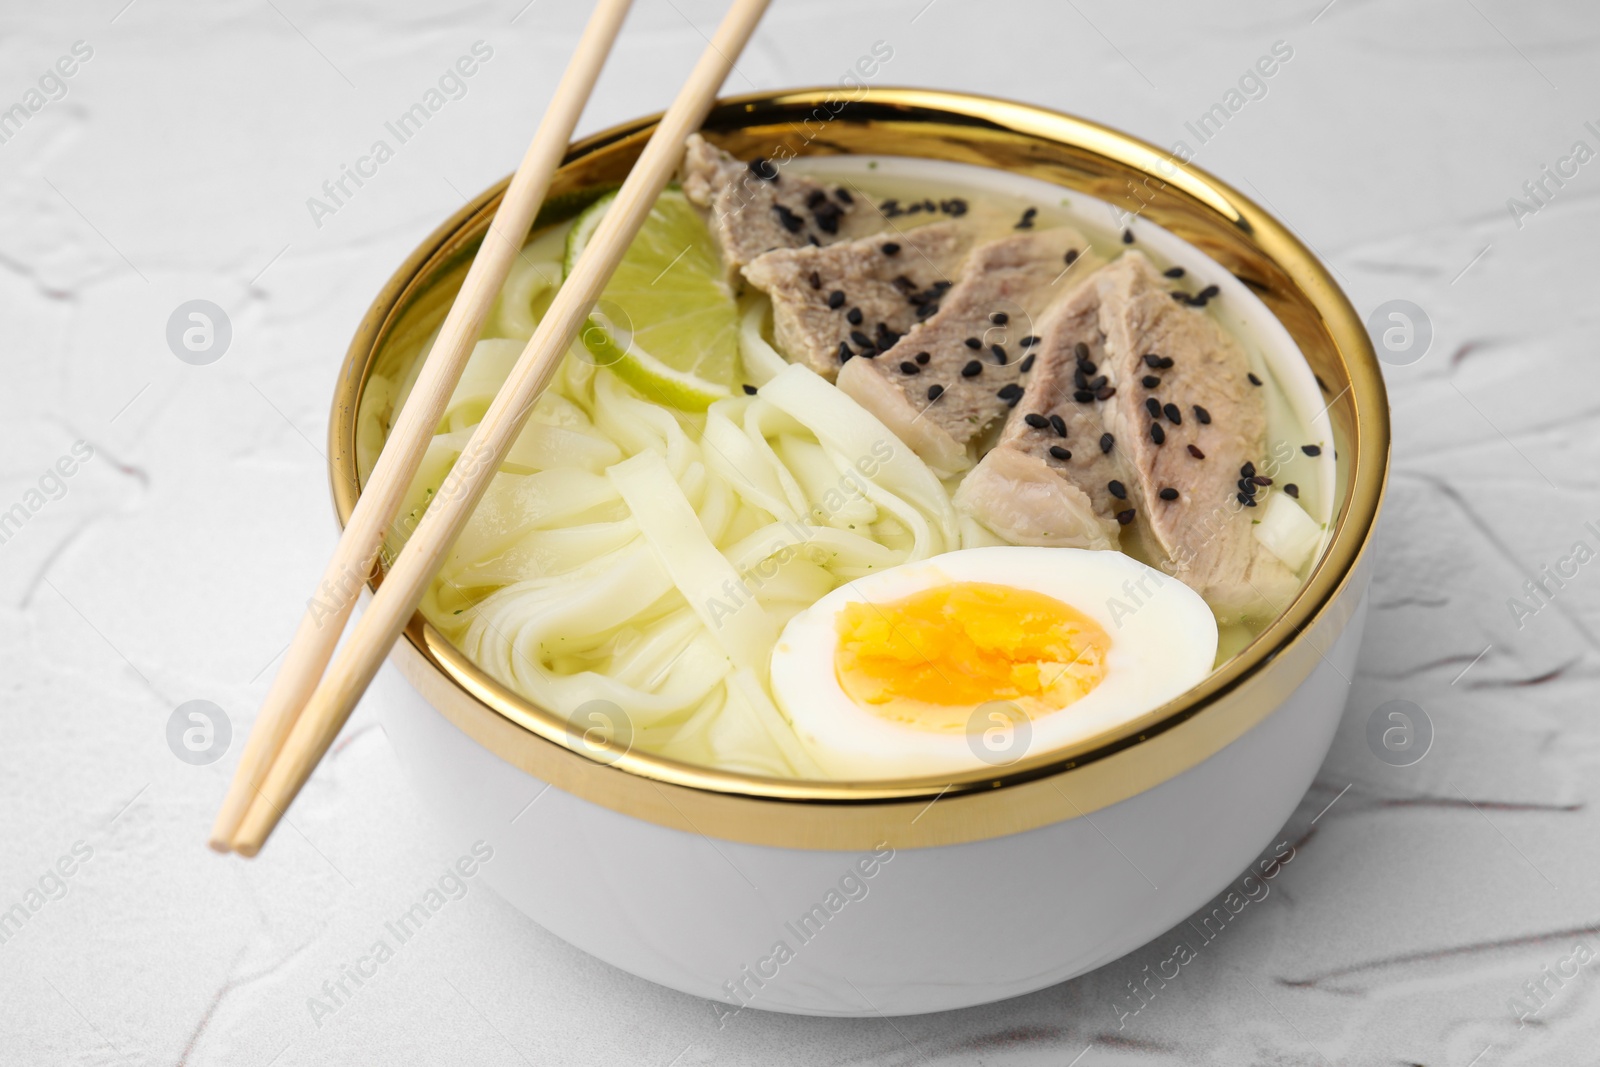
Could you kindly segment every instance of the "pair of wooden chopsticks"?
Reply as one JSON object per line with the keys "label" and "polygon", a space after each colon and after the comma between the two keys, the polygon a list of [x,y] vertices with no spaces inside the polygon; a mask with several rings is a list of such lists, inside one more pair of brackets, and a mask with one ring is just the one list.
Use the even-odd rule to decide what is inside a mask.
{"label": "pair of wooden chopsticks", "polygon": [[[686,136],[697,130],[770,0],[733,0],[731,8],[655,132],[508,377],[336,659],[328,666],[355,599],[347,596],[334,613],[310,612],[303,618],[261,710],[209,839],[212,848],[254,857],[331,744],[405,626],[617,265],[676,167]],[[324,589],[364,584],[478,336],[488,311],[526,237],[632,0],[599,0],[573,57],[507,192],[324,574]]]}

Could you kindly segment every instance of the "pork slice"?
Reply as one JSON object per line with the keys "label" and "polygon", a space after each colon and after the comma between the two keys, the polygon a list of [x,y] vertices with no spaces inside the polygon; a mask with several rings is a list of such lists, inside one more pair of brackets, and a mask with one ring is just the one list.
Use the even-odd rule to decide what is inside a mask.
{"label": "pork slice", "polygon": [[1072,229],[1058,228],[1009,236],[976,247],[966,259],[955,282],[932,305],[935,309],[910,328],[894,345],[874,358],[849,360],[839,374],[839,387],[878,418],[943,477],[971,467],[968,445],[999,420],[1025,395],[1029,351],[1022,341],[1035,339],[1035,325],[1064,279],[1093,266],[1086,239]]}
{"label": "pork slice", "polygon": [[776,346],[792,361],[801,362],[831,381],[849,356],[874,354],[893,345],[922,315],[930,314],[972,243],[969,230],[957,223],[939,222],[889,236],[876,236],[825,246],[774,250],[758,257],[742,270],[748,282],[771,296]]}
{"label": "pork slice", "polygon": [[1137,534],[1162,567],[1199,592],[1225,622],[1244,616],[1266,617],[1283,609],[1299,587],[1299,579],[1255,539],[1252,520],[1261,513],[1248,503],[1261,491],[1247,477],[1266,456],[1266,408],[1243,348],[1206,312],[1175,302],[1157,271],[1141,253],[1132,250],[1097,275],[1104,354],[1100,367],[1117,391],[1101,414],[1131,477],[1127,486],[1137,514]]}
{"label": "pork slice", "polygon": [[1128,513],[1128,475],[1113,439],[1107,439],[1102,403],[1076,400],[1093,385],[1097,394],[1111,387],[1099,382],[1099,364],[1104,358],[1104,337],[1099,333],[1100,293],[1092,273],[1047,311],[1040,325],[1037,344],[1027,350],[1033,358],[1026,397],[1008,416],[999,440],[960,484],[954,497],[955,506],[1012,543],[1102,550],[1118,548],[1119,524],[1116,515]]}
{"label": "pork slice", "polygon": [[730,275],[768,250],[830,244],[840,238],[842,224],[856,208],[855,199],[845,190],[830,190],[811,178],[794,174],[782,175],[772,161],[760,159],[746,163],[715,147],[697,133],[687,138],[682,169],[682,187],[689,200],[710,213],[713,229]]}

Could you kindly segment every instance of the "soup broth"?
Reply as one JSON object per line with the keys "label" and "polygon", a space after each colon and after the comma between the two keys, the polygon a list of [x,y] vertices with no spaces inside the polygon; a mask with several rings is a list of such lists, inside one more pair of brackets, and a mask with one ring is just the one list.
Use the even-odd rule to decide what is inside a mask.
{"label": "soup broth", "polygon": [[[938,470],[825,376],[800,370],[775,328],[785,294],[719,277],[692,257],[667,263],[658,278],[727,289],[693,371],[607,362],[603,347],[577,340],[421,607],[428,621],[499,682],[607,737],[691,762],[774,776],[830,777],[843,773],[795,709],[832,698],[820,678],[817,693],[776,692],[771,654],[799,646],[807,620],[825,598],[896,569],[1001,549],[1013,542],[953,505],[974,462],[1027,429],[1007,411],[972,437],[964,470]],[[1313,375],[1284,329],[1243,283],[1180,238],[1101,201],[1034,179],[958,164],[894,158],[825,157],[795,160],[770,180],[751,162],[758,183],[815,182],[844,216],[840,237],[912,245],[923,225],[952,223],[974,249],[1029,233],[1077,233],[1049,297],[1049,307],[1131,252],[1144,256],[1172,288],[1174,302],[1213,322],[1242,350],[1265,426],[1264,449],[1241,470],[1233,511],[1248,509],[1270,562],[1303,580],[1325,543],[1333,492],[1332,435]],[[398,553],[553,297],[587,216],[534,233],[511,272],[385,548]],[[383,348],[361,397],[357,467],[366,478],[465,270],[459,265],[410,308]],[[967,341],[980,374],[1030,367],[1029,351],[1055,320],[1019,308],[990,314],[995,329]],[[878,370],[902,356],[903,374],[918,376],[926,354],[900,350],[925,327],[867,335],[856,308],[846,306],[842,349]],[[629,338],[630,350],[665,351],[674,336],[631,303],[609,310],[603,300],[587,333]],[[1237,655],[1274,617],[1274,611],[1218,609],[1211,667]],[[1111,548],[1147,565],[1157,586],[1166,558],[1140,517]],[[1060,434],[1050,455],[1112,453],[1105,439],[1067,438],[1061,421],[1030,413],[1044,435]],[[1180,412],[1154,398],[1150,434],[1194,432],[1205,411]],[[734,354],[729,395],[697,411],[693,390],[706,390],[724,349]],[[952,308],[966,274],[918,295]],[[1136,382],[1079,389],[1086,409]],[[1081,548],[1047,548],[1035,560],[1078,558]],[[1148,353],[1145,381],[1160,380],[1160,353]],[[817,301],[833,298],[828,281],[811,272]],[[1086,360],[1079,355],[1078,386],[1096,385]],[[682,225],[660,207],[649,225]],[[979,634],[975,656],[1002,655]],[[944,390],[935,382],[925,392],[931,411]],[[887,632],[886,654],[907,637]],[[796,214],[774,206],[786,229]]]}

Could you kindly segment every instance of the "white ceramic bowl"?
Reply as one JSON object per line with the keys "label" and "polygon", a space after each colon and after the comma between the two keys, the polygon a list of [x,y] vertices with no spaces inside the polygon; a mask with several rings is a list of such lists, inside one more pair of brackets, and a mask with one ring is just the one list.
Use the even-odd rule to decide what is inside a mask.
{"label": "white ceramic bowl", "polygon": [[[1203,251],[1252,290],[1298,345],[1315,373],[1335,443],[1332,536],[1304,589],[1282,617],[1202,684],[1171,703],[1085,742],[956,778],[863,783],[775,781],[693,767],[615,746],[590,751],[558,711],[532,706],[475,668],[418,616],[370,695],[416,788],[459,837],[493,847],[482,876],[505,898],[560,937],[629,972],[707,999],[723,1020],[745,1007],[824,1015],[908,1014],[968,1006],[1037,990],[1108,962],[1162,933],[1269,856],[1257,879],[1276,874],[1276,834],[1312,781],[1341,715],[1364,620],[1370,538],[1386,481],[1389,439],[1383,380],[1358,316],[1314,258],[1283,226],[1228,186],[1129,137],[1071,117],[1006,102],[931,91],[874,89],[847,103],[827,89],[736,98],[718,106],[705,129],[736,154],[868,153],[974,163],[1044,179],[1125,207]],[[379,296],[352,345],[333,410],[330,452],[337,512],[348,517],[373,429],[360,423],[361,387],[387,351],[403,350],[442,317],[504,188],[502,183],[447,222],[406,262]],[[571,214],[594,187],[621,180],[653,127],[652,117],[575,144],[554,184],[545,219]]]}

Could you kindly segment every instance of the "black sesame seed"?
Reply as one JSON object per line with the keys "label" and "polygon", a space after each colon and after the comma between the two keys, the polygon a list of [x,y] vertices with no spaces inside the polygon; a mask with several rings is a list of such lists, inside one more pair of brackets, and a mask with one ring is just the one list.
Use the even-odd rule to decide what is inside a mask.
{"label": "black sesame seed", "polygon": [[881,245],[881,250],[885,255],[892,256],[896,255],[900,251],[901,247],[898,243],[890,242]]}
{"label": "black sesame seed", "polygon": [[1236,484],[1240,491],[1247,495],[1253,495],[1257,492],[1257,488],[1252,479],[1246,478],[1240,478]]}
{"label": "black sesame seed", "polygon": [[1126,488],[1123,483],[1117,480],[1112,480],[1107,483],[1107,490],[1113,496],[1119,499],[1127,499],[1127,494]]}
{"label": "black sesame seed", "polygon": [[1142,357],[1145,364],[1153,369],[1161,369],[1162,365],[1162,358],[1154,353],[1147,353]]}
{"label": "black sesame seed", "polygon": [[1189,454],[1196,459],[1205,459],[1205,454],[1197,446],[1191,443],[1187,447]]}
{"label": "black sesame seed", "polygon": [[1077,388],[1084,389],[1088,387],[1089,379],[1087,375],[1081,368],[1074,373],[1074,383]]}
{"label": "black sesame seed", "polygon": [[1037,208],[1030,207],[1024,211],[1020,219],[1014,226],[1015,229],[1029,229],[1033,227],[1034,223],[1034,219],[1037,214]]}
{"label": "black sesame seed", "polygon": [[1163,412],[1171,423],[1175,425],[1181,425],[1182,421],[1181,412],[1175,404],[1168,403],[1163,406]]}
{"label": "black sesame seed", "polygon": [[1269,477],[1257,474],[1250,479],[1256,486],[1269,486],[1273,484],[1273,480]]}
{"label": "black sesame seed", "polygon": [[1074,399],[1077,403],[1084,404],[1093,402],[1095,395],[1093,392],[1083,389],[1074,391]]}
{"label": "black sesame seed", "polygon": [[1255,503],[1251,498],[1243,493],[1241,492],[1236,494],[1236,498],[1241,505],[1251,506]]}
{"label": "black sesame seed", "polygon": [[1022,373],[1029,373],[1034,365],[1036,357],[1034,354],[1029,354],[1020,363],[1019,368]]}
{"label": "black sesame seed", "polygon": [[893,346],[899,340],[901,335],[889,329],[886,324],[879,322],[876,327],[876,345],[880,348],[886,349]]}
{"label": "black sesame seed", "polygon": [[898,203],[897,199],[892,198],[883,202],[879,210],[888,217],[894,217],[903,213]]}
{"label": "black sesame seed", "polygon": [[1048,418],[1040,414],[1034,413],[1028,413],[1023,417],[1028,426],[1041,430],[1050,428],[1050,423]]}
{"label": "black sesame seed", "polygon": [[846,361],[851,358],[854,354],[848,345],[844,342],[840,342],[837,352],[838,359],[841,363]]}
{"label": "black sesame seed", "polygon": [[1110,433],[1103,433],[1099,441],[1100,448],[1103,454],[1111,451],[1114,446],[1114,436]]}
{"label": "black sesame seed", "polygon": [[915,316],[919,321],[930,317],[939,311],[939,305],[935,303],[928,303],[918,307]]}
{"label": "black sesame seed", "polygon": [[1126,245],[1131,245],[1135,239],[1130,229],[1124,229],[1121,236],[1122,243]]}
{"label": "black sesame seed", "polygon": [[990,345],[990,350],[994,357],[998,365],[1005,365],[1008,363],[1008,356],[1003,347],[997,344]]}
{"label": "black sesame seed", "polygon": [[838,206],[830,202],[825,201],[819,206],[813,208],[813,217],[818,229],[829,234],[837,234],[839,229],[839,221],[842,211]]}
{"label": "black sesame seed", "polygon": [[757,386],[746,383],[742,385],[743,390],[746,395],[755,395],[757,392]]}
{"label": "black sesame seed", "polygon": [[1095,394],[1095,398],[1100,401],[1105,401],[1110,399],[1115,395],[1116,391],[1115,387],[1106,386],[1099,389]]}
{"label": "black sesame seed", "polygon": [[931,287],[934,291],[941,292],[951,287],[953,283],[947,280],[940,280],[933,283]]}
{"label": "black sesame seed", "polygon": [[1262,386],[1263,382],[1257,375],[1252,372],[1247,374],[1247,377],[1251,384],[1258,387]]}
{"label": "black sesame seed", "polygon": [[1074,356],[1078,361],[1083,362],[1088,360],[1091,353],[1087,344],[1081,341],[1074,344]]}
{"label": "black sesame seed", "polygon": [[1125,526],[1131,523],[1135,516],[1135,510],[1131,508],[1117,512],[1115,518],[1119,524]]}
{"label": "black sesame seed", "polygon": [[873,341],[866,335],[858,330],[854,330],[849,333],[849,338],[857,347],[862,348],[873,347]]}
{"label": "black sesame seed", "polygon": [[962,198],[952,198],[940,202],[939,206],[941,211],[947,214],[958,217],[965,214],[969,208],[966,200]]}
{"label": "black sesame seed", "polygon": [[931,357],[930,353],[925,351],[917,353],[914,357],[914,361],[920,365],[927,365],[930,361]]}
{"label": "black sesame seed", "polygon": [[1203,301],[1208,301],[1218,296],[1220,291],[1217,285],[1208,285],[1198,293],[1196,299]]}
{"label": "black sesame seed", "polygon": [[1008,383],[996,392],[997,397],[1008,400],[1018,399],[1024,395],[1024,391],[1022,387],[1016,383]]}
{"label": "black sesame seed", "polygon": [[1159,369],[1169,369],[1174,366],[1175,360],[1171,357],[1165,357],[1160,360]]}
{"label": "black sesame seed", "polygon": [[807,195],[806,202],[807,207],[815,209],[820,204],[825,203],[827,195],[825,191],[821,189],[816,189]]}
{"label": "black sesame seed", "polygon": [[1246,498],[1245,505],[1248,507],[1254,507],[1258,506],[1256,499],[1252,498]]}
{"label": "black sesame seed", "polygon": [[996,325],[1004,325],[1008,322],[1009,316],[1004,312],[995,312],[990,314],[989,318],[991,322]]}
{"label": "black sesame seed", "polygon": [[1076,262],[1080,255],[1079,251],[1075,249],[1070,249],[1064,255],[1064,262],[1069,266]]}
{"label": "black sesame seed", "polygon": [[1192,409],[1198,422],[1204,425],[1210,424],[1212,420],[1209,411],[1205,408],[1199,405],[1194,405]]}
{"label": "black sesame seed", "polygon": [[1240,475],[1245,478],[1254,477],[1256,470],[1252,462],[1247,462],[1240,467]]}
{"label": "black sesame seed", "polygon": [[809,276],[810,287],[814,289],[821,289],[821,279],[819,273],[816,271],[812,271]]}
{"label": "black sesame seed", "polygon": [[1322,453],[1319,445],[1305,445],[1300,449],[1305,455],[1313,457],[1318,456]]}
{"label": "black sesame seed", "polygon": [[835,197],[840,201],[848,205],[854,203],[853,196],[844,188],[841,187],[834,190]]}
{"label": "black sesame seed", "polygon": [[1154,443],[1159,446],[1165,442],[1165,433],[1162,427],[1157,423],[1152,423],[1150,427],[1150,436]]}
{"label": "black sesame seed", "polygon": [[758,157],[749,163],[749,170],[758,178],[766,181],[777,182],[779,176],[776,166],[766,159]]}
{"label": "black sesame seed", "polygon": [[862,350],[858,355],[863,358],[872,359],[880,354],[880,350],[875,347],[869,347]]}
{"label": "black sesame seed", "polygon": [[1051,425],[1059,437],[1066,438],[1068,435],[1066,424],[1062,416],[1058,414],[1052,414],[1049,419]]}
{"label": "black sesame seed", "polygon": [[1162,408],[1160,402],[1154,397],[1148,397],[1145,402],[1145,406],[1147,410],[1152,418],[1159,418],[1162,412]]}
{"label": "black sesame seed", "polygon": [[1191,297],[1186,293],[1177,290],[1170,292],[1171,297],[1178,302],[1187,304],[1191,303]]}
{"label": "black sesame seed", "polygon": [[1021,347],[1026,348],[1033,347],[1039,343],[1040,338],[1034,335],[1029,335],[1022,338],[1019,343]]}
{"label": "black sesame seed", "polygon": [[1105,387],[1108,383],[1107,377],[1102,375],[1095,378],[1089,381],[1087,387],[1092,390],[1099,390]]}
{"label": "black sesame seed", "polygon": [[931,402],[937,401],[944,393],[944,386],[937,384],[929,386],[927,393],[928,400]]}
{"label": "black sesame seed", "polygon": [[1063,461],[1071,459],[1072,453],[1067,449],[1061,446],[1051,446],[1048,453],[1055,459]]}
{"label": "black sesame seed", "polygon": [[1163,272],[1166,278],[1175,279],[1183,277],[1185,273],[1185,269],[1180,266],[1170,268]]}
{"label": "black sesame seed", "polygon": [[1169,501],[1177,500],[1180,494],[1176,488],[1168,487],[1160,489],[1158,495],[1162,500]]}
{"label": "black sesame seed", "polygon": [[964,341],[965,346],[973,350],[978,350],[982,348],[982,343],[977,337],[967,337]]}
{"label": "black sesame seed", "polygon": [[860,325],[863,321],[864,315],[858,307],[852,307],[847,313],[846,317],[848,322],[852,325]]}
{"label": "black sesame seed", "polygon": [[1141,384],[1148,389],[1153,389],[1159,386],[1161,380],[1158,376],[1152,375],[1146,375],[1141,380]]}
{"label": "black sesame seed", "polygon": [[910,361],[903,361],[900,365],[900,370],[907,375],[915,375],[920,373],[920,367],[916,364]]}
{"label": "black sesame seed", "polygon": [[1299,495],[1299,488],[1297,484],[1293,483],[1288,483],[1283,486],[1283,491],[1292,498],[1298,499]]}
{"label": "black sesame seed", "polygon": [[788,233],[797,233],[804,228],[805,223],[803,218],[795,213],[785,205],[780,203],[776,203],[771,206],[778,217],[780,223]]}
{"label": "black sesame seed", "polygon": [[978,360],[971,360],[962,369],[961,373],[963,377],[968,378],[974,377],[982,373],[983,366]]}
{"label": "black sesame seed", "polygon": [[845,303],[846,297],[844,292],[840,290],[833,290],[828,297],[827,302],[829,309],[837,309]]}
{"label": "black sesame seed", "polygon": [[897,288],[903,291],[908,292],[916,290],[916,283],[904,275],[899,275],[892,279],[892,284]]}

